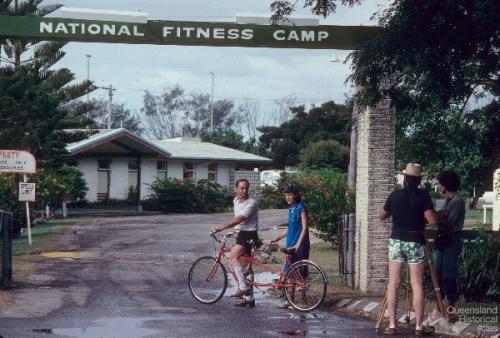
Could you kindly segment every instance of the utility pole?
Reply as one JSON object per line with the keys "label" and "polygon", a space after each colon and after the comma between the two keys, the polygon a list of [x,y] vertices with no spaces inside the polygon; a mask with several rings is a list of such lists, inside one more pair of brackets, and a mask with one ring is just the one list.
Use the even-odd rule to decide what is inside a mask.
{"label": "utility pole", "polygon": [[[15,68],[19,67],[21,63],[21,53],[22,51],[21,46],[21,42],[19,41],[15,41],[13,42],[14,46],[14,64]],[[14,5],[14,11],[17,16],[18,13],[18,0],[15,0]]]}
{"label": "utility pole", "polygon": [[103,89],[108,90],[109,101],[108,102],[108,116],[107,129],[111,129],[112,121],[112,103],[113,91],[117,90],[113,88],[111,84],[110,85],[109,87],[100,87]]}
{"label": "utility pole", "polygon": [[[87,81],[90,81],[90,60],[91,56],[90,54],[86,54],[87,62]],[[89,91],[87,91],[87,104],[89,104]]]}
{"label": "utility pole", "polygon": [[215,75],[214,72],[212,72],[210,73],[212,78],[211,81],[211,93],[210,112],[210,132],[213,133],[213,127],[214,119],[213,108],[214,90],[214,79]]}

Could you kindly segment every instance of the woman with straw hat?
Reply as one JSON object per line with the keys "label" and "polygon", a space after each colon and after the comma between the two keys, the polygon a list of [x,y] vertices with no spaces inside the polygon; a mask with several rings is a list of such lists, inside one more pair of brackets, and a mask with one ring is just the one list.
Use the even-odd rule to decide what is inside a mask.
{"label": "woman with straw hat", "polygon": [[389,315],[389,327],[385,330],[386,334],[393,335],[397,333],[396,324],[396,315],[398,292],[401,280],[401,274],[404,263],[408,263],[409,269],[411,286],[413,294],[413,303],[416,318],[415,335],[424,335],[423,324],[424,302],[424,292],[423,283],[425,252],[425,237],[423,233],[426,222],[434,227],[437,223],[437,219],[430,196],[427,192],[419,188],[422,178],[425,174],[418,163],[408,163],[406,169],[402,172],[405,178],[404,183],[404,188],[392,192],[379,212],[379,219],[384,220],[392,216],[393,227],[390,236],[388,248],[389,262],[389,279],[387,293],[387,303]]}

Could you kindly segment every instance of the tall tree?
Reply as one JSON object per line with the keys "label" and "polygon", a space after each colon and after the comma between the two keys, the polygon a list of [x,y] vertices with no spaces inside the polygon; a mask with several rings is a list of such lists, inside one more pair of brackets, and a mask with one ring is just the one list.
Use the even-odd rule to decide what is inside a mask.
{"label": "tall tree", "polygon": [[[43,0],[0,0],[0,14],[7,15],[23,16],[27,15],[44,16],[54,11],[63,5],[58,4],[42,5]],[[0,41],[0,45],[3,45],[3,50],[8,57],[3,60],[14,65],[21,65],[21,55],[32,45],[38,41],[5,39],[4,41]]]}
{"label": "tall tree", "polygon": [[209,142],[227,147],[238,150],[251,153],[258,154],[259,150],[255,139],[250,139],[246,142],[243,135],[239,134],[234,130],[229,128],[224,129],[222,128],[217,128],[212,132],[202,133],[201,139],[206,142]]}
{"label": "tall tree", "polygon": [[[377,13],[378,23],[383,29],[380,34],[351,54],[353,73],[349,78],[359,89],[356,98],[360,106],[373,106],[387,95],[396,111],[397,159],[400,164],[411,157],[419,160],[424,164],[437,169],[441,166],[458,167],[469,188],[482,183],[484,188],[491,189],[493,171],[500,163],[499,121],[500,61],[500,26],[498,22],[500,7],[497,0],[430,0],[426,1],[406,0],[393,0],[386,10]],[[319,15],[328,16],[339,1],[331,0],[305,0],[303,5]],[[275,1],[272,6],[275,18],[280,18],[293,12],[298,2]],[[459,129],[455,135],[448,133],[450,125],[446,122],[458,118]],[[443,147],[450,146],[450,142],[439,142],[439,137],[458,138],[451,140],[456,151],[443,151]],[[459,166],[464,156],[470,159],[469,165]],[[349,6],[361,1],[344,1]],[[429,140],[438,141],[431,147]],[[468,134],[468,139],[461,137],[462,133]]]}
{"label": "tall tree", "polygon": [[61,157],[65,152],[65,144],[79,135],[69,135],[64,132],[64,128],[78,128],[83,126],[72,122],[69,112],[65,107],[65,103],[84,95],[87,91],[92,89],[90,82],[70,84],[74,78],[73,74],[66,68],[54,70],[49,69],[64,56],[64,52],[59,51],[63,44],[59,43],[39,44],[34,49],[34,58],[30,62],[14,67],[0,67],[0,143],[4,148],[23,149],[32,152],[42,165],[52,166],[61,163]]}
{"label": "tall tree", "polygon": [[308,143],[300,152],[299,158],[300,162],[300,167],[305,168],[334,168],[340,170],[338,171],[346,172],[349,158],[349,149],[346,145],[342,145],[337,141],[331,139],[329,140],[324,140]]}
{"label": "tall tree", "polygon": [[274,117],[271,124],[279,126],[284,123],[293,118],[293,112],[290,108],[298,105],[297,102],[297,98],[295,94],[292,94],[285,96],[274,101],[275,108],[273,113]]}
{"label": "tall tree", "polygon": [[[500,162],[498,131],[500,120],[499,100],[500,86],[500,55],[500,26],[498,22],[500,7],[495,0],[439,0],[424,1],[399,0],[391,3],[388,9],[379,14],[379,23],[383,28],[383,32],[351,55],[354,73],[349,78],[361,87],[356,99],[363,105],[373,105],[385,95],[389,96],[397,114],[397,157],[400,162],[406,161],[408,156],[420,159],[422,163],[437,169],[441,166],[453,167],[460,172],[468,189],[486,182],[485,187],[491,188],[493,171]],[[455,150],[445,152],[446,148]]]}
{"label": "tall tree", "polygon": [[329,139],[338,141],[342,145],[348,145],[350,138],[350,130],[352,105],[349,101],[347,104],[337,104],[331,101],[322,104],[320,107],[313,107],[306,113],[304,106],[301,106],[292,108],[294,118],[277,127],[271,126],[260,127],[259,130],[262,134],[259,139],[262,146],[271,156],[275,167],[280,168],[286,166],[295,166],[299,164],[299,153],[303,149],[310,143]]}
{"label": "tall tree", "polygon": [[[111,108],[112,110],[112,119],[111,128],[125,128],[136,133],[140,134],[143,130],[139,116],[130,111],[123,103],[113,103]],[[93,121],[94,127],[99,129],[103,129],[107,128],[108,106],[108,101],[101,99],[94,99],[90,101],[90,109],[86,115],[89,119]]]}
{"label": "tall tree", "polygon": [[[74,76],[67,68],[53,70],[52,67],[66,55],[61,49],[65,44],[58,42],[48,42],[38,43],[26,40],[8,40],[4,41],[3,50],[7,56],[0,70],[0,144],[6,148],[22,149],[32,152],[39,161],[39,165],[48,167],[61,164],[61,157],[65,152],[65,144],[83,135],[67,135],[63,129],[81,127],[78,120],[72,118],[65,106],[71,101],[94,89],[92,82],[72,83]],[[40,6],[41,0],[16,1],[2,1],[0,8],[3,14],[14,15],[38,15],[42,16],[56,9],[58,5]],[[31,57],[22,60],[22,53],[29,50]]]}
{"label": "tall tree", "polygon": [[[303,8],[310,8],[312,14],[325,17],[331,14],[335,13],[338,4],[346,6],[353,6],[361,3],[361,0],[304,0]],[[274,22],[284,20],[296,10],[297,4],[302,1],[276,0],[271,3],[270,7],[273,14],[272,18]]]}
{"label": "tall tree", "polygon": [[[185,90],[179,85],[166,89],[162,95],[158,96],[153,95],[148,91],[144,96],[144,102],[141,111],[144,128],[144,133],[151,138],[162,139],[183,136],[199,136],[210,129],[211,117],[209,96],[204,94],[185,94]],[[228,128],[234,125],[236,114],[233,101],[227,100],[218,100],[213,103],[214,128]]]}

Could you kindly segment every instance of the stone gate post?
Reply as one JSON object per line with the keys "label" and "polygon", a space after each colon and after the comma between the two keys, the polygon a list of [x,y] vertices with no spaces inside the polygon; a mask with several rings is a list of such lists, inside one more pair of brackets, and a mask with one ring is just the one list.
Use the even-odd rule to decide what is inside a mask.
{"label": "stone gate post", "polygon": [[389,232],[389,224],[378,219],[378,211],[383,205],[388,194],[394,189],[395,175],[395,113],[390,107],[390,99],[385,99],[373,108],[367,108],[358,112],[357,131],[356,205],[356,227],[355,286],[365,292],[382,292],[386,289],[387,277],[387,247]]}

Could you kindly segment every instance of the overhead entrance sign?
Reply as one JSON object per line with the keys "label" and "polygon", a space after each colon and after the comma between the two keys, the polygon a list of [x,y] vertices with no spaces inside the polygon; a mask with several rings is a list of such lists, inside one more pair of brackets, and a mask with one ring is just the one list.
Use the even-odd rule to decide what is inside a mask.
{"label": "overhead entrance sign", "polygon": [[0,172],[17,173],[21,173],[25,174],[36,173],[36,162],[34,156],[30,153],[25,151],[15,150],[0,150]]}
{"label": "overhead entrance sign", "polygon": [[291,26],[240,24],[229,22],[158,21],[153,19],[145,23],[139,23],[52,18],[44,18],[29,16],[0,16],[0,37],[46,40],[143,44],[213,46],[252,47],[329,49],[336,49],[353,50],[372,38],[380,31],[380,27],[370,26],[335,26],[331,25],[309,26]]}

